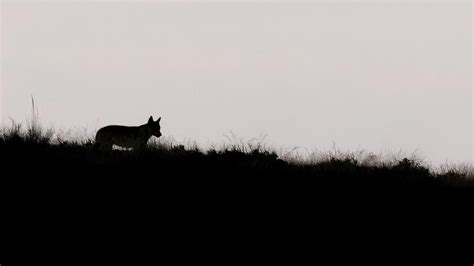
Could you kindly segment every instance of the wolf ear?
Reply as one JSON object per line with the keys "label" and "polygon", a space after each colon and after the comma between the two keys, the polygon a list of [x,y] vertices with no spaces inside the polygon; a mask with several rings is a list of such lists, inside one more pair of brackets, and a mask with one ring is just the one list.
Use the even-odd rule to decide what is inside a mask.
{"label": "wolf ear", "polygon": [[159,123],[161,121],[161,117],[160,116],[156,122]]}
{"label": "wolf ear", "polygon": [[153,118],[151,115],[148,121],[148,123],[153,123]]}

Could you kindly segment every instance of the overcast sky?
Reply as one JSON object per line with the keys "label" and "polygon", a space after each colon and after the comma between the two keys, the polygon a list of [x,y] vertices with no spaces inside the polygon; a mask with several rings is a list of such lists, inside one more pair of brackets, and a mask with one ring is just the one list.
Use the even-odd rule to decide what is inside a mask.
{"label": "overcast sky", "polygon": [[247,139],[268,134],[267,141],[276,146],[327,149],[334,143],[343,150],[365,149],[376,152],[404,150],[408,152],[417,151],[436,164],[446,160],[467,162],[472,161],[472,31],[472,2],[387,1],[391,3],[341,1],[336,3],[322,2],[189,2],[173,3],[94,1],[39,2],[1,1],[1,116],[5,123],[9,117],[23,122],[30,111],[30,95],[34,95],[43,124],[61,128],[86,127],[92,131],[108,124],[138,125],[146,122],[149,115],[162,116],[162,131],[164,135],[193,140],[203,145],[222,142],[231,130],[238,136]]}

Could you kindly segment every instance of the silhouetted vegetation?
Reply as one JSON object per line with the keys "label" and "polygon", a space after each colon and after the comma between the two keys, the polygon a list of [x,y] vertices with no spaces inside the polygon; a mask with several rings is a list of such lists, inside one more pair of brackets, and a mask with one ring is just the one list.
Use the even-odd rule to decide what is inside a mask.
{"label": "silhouetted vegetation", "polygon": [[31,123],[25,132],[17,123],[3,130],[0,136],[0,159],[3,165],[17,173],[22,173],[38,179],[54,177],[66,180],[72,176],[87,179],[94,178],[92,182],[101,182],[105,179],[110,180],[118,179],[143,180],[161,182],[174,182],[185,179],[204,184],[212,180],[214,185],[223,182],[228,185],[235,181],[250,185],[276,182],[306,185],[310,184],[315,191],[325,189],[342,190],[381,190],[414,189],[430,190],[443,189],[474,189],[474,180],[468,177],[468,172],[454,169],[449,169],[443,173],[434,172],[417,160],[405,158],[389,162],[372,159],[360,159],[353,155],[329,154],[324,158],[312,161],[282,160],[275,152],[269,151],[260,145],[235,144],[205,151],[193,146],[187,147],[164,142],[152,143],[142,150],[103,150],[95,148],[93,140],[77,141],[69,141],[54,137],[52,131],[44,131],[35,123]]}

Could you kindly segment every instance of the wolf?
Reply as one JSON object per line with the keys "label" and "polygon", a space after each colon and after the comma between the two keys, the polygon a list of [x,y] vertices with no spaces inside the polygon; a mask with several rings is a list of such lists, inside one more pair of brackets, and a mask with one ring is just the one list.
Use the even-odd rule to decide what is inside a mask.
{"label": "wolf", "polygon": [[161,118],[160,116],[156,122],[151,115],[147,123],[139,126],[126,126],[112,125],[104,127],[98,130],[95,139],[95,143],[96,147],[106,150],[112,150],[113,144],[124,148],[141,149],[146,147],[148,141],[151,136],[162,137],[160,124]]}

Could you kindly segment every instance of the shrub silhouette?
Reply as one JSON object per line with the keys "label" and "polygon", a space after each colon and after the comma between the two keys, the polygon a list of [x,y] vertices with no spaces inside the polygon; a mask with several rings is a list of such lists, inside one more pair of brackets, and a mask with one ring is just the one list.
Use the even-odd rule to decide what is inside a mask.
{"label": "shrub silhouette", "polygon": [[0,160],[9,167],[21,169],[26,172],[31,171],[32,177],[42,173],[51,176],[89,176],[97,174],[117,178],[152,178],[158,180],[170,180],[174,178],[192,178],[198,180],[209,178],[221,180],[247,180],[251,185],[267,179],[289,182],[310,182],[322,188],[360,190],[413,188],[438,189],[464,188],[469,189],[474,188],[474,180],[466,178],[466,173],[453,171],[442,174],[435,173],[417,161],[405,158],[395,163],[366,164],[351,156],[341,157],[328,156],[328,158],[310,163],[300,164],[283,160],[275,153],[256,146],[250,149],[237,145],[203,151],[195,147],[187,148],[182,145],[154,145],[133,151],[111,150],[95,150],[92,140],[75,142],[58,139],[54,142],[48,133],[28,130],[23,132],[20,125],[15,124],[10,128],[4,129],[0,137]]}

